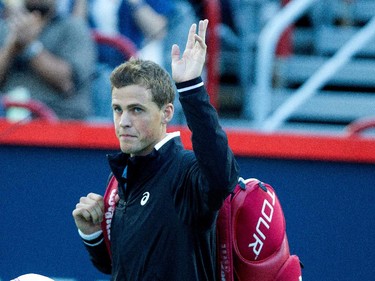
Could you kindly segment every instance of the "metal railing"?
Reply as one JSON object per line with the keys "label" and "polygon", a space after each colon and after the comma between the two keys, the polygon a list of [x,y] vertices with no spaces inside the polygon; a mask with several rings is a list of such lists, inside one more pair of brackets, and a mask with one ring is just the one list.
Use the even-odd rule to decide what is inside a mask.
{"label": "metal railing", "polygon": [[309,8],[318,0],[295,0],[290,2],[276,15],[267,23],[260,33],[257,46],[255,77],[255,89],[247,89],[247,95],[252,97],[249,101],[252,105],[246,104],[245,107],[245,116],[248,117],[252,116],[255,123],[259,126],[264,122],[271,111],[272,78],[273,66],[276,47],[279,40],[284,31],[304,14],[308,8]]}
{"label": "metal railing", "polygon": [[254,119],[255,124],[258,129],[266,132],[270,132],[274,131],[282,125],[284,121],[288,119],[298,107],[311,97],[331,79],[333,75],[353,57],[375,34],[375,17],[372,19],[322,66],[288,99],[270,116],[272,97],[272,80],[275,51],[278,41],[283,32],[310,8],[317,0],[295,0],[291,2],[272,19],[267,24],[260,33],[258,44],[257,59],[255,77],[255,87],[249,95],[252,95],[251,105],[246,105],[247,110],[251,109],[250,113]]}
{"label": "metal railing", "polygon": [[375,36],[375,17],[367,23],[367,24],[342,47],[322,66],[286,101],[268,118],[261,125],[263,131],[267,131],[270,132],[275,130],[300,106],[307,100],[310,98],[332,78],[334,74],[338,71],[364,46]]}

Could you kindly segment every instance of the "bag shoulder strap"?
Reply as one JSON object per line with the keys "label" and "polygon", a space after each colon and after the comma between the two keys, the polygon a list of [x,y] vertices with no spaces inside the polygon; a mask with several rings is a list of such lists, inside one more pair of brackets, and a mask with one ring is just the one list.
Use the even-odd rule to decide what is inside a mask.
{"label": "bag shoulder strap", "polygon": [[218,265],[220,272],[220,280],[230,281],[234,281],[234,277],[233,252],[233,240],[231,228],[232,222],[231,202],[232,198],[237,191],[238,193],[238,184],[233,192],[233,193],[226,198],[222,206],[219,211],[216,225],[217,241],[217,245]]}
{"label": "bag shoulder strap", "polygon": [[109,179],[105,193],[103,198],[104,202],[104,218],[101,224],[101,226],[103,233],[105,243],[110,257],[111,257],[110,244],[110,234],[111,224],[114,213],[116,206],[115,198],[118,192],[118,182],[114,176],[115,175],[111,175],[110,179]]}

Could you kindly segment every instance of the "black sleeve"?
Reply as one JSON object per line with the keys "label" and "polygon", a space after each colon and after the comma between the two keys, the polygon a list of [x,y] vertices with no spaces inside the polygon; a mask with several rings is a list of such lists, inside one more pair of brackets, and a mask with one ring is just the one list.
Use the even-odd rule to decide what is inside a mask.
{"label": "black sleeve", "polygon": [[82,239],[85,246],[89,254],[91,260],[93,264],[97,269],[103,273],[107,274],[111,274],[111,258],[107,250],[106,245],[103,238],[103,234],[102,234],[96,239],[92,240],[88,240]]}
{"label": "black sleeve", "polygon": [[238,179],[238,166],[234,156],[228,144],[228,140],[226,134],[220,125],[218,115],[214,107],[210,104],[208,95],[203,84],[202,79],[199,77],[192,80],[175,84],[180,95],[179,97],[189,128],[192,132],[192,139],[193,149],[199,164],[201,174],[201,178],[207,182],[204,186],[209,189],[207,191],[210,208],[219,209],[223,201],[229,193],[233,191]]}

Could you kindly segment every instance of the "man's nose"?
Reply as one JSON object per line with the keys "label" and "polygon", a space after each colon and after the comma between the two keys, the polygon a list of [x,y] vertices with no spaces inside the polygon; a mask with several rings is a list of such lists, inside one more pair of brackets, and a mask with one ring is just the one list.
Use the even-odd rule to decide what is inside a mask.
{"label": "man's nose", "polygon": [[131,123],[130,117],[128,113],[124,111],[121,116],[120,121],[120,126],[124,127],[128,127],[132,124]]}

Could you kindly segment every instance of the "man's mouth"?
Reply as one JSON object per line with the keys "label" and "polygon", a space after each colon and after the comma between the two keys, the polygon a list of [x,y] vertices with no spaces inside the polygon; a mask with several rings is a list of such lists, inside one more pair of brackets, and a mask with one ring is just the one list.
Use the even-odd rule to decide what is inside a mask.
{"label": "man's mouth", "polygon": [[124,140],[136,138],[136,136],[128,134],[120,134],[119,137],[120,139]]}

